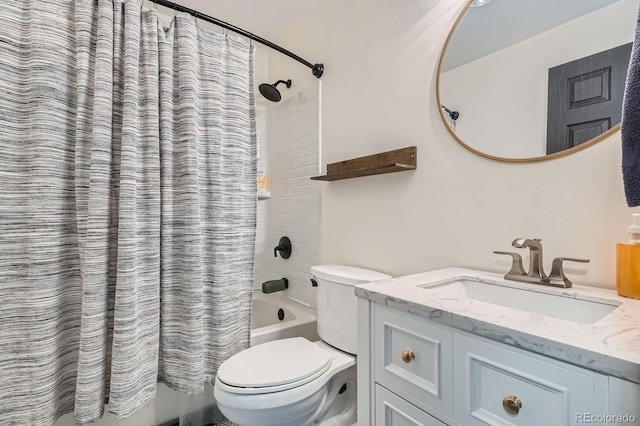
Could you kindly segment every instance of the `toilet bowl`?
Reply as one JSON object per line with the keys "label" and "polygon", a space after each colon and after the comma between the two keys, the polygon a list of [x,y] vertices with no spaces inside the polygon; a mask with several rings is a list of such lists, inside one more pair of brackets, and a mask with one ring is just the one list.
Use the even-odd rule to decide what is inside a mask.
{"label": "toilet bowl", "polygon": [[353,285],[390,278],[390,276],[369,270],[339,265],[319,265],[310,269],[318,285],[317,300],[317,311],[318,334],[322,340],[315,343],[300,337],[271,341],[250,348],[231,357],[220,366],[214,385],[214,396],[220,410],[229,420],[242,426],[301,426],[305,425],[344,426],[357,424],[356,403],[356,307],[357,303]]}

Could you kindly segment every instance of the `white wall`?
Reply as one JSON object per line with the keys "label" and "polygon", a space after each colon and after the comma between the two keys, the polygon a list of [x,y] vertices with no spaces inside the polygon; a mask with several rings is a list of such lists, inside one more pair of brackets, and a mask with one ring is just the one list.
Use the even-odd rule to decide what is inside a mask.
{"label": "white wall", "polygon": [[[465,0],[324,0],[304,19],[298,20],[288,36],[276,41],[310,61],[323,61],[326,67],[322,88],[322,162],[332,162],[410,145],[418,146],[417,171],[322,183],[322,223],[320,262],[344,263],[379,270],[396,276],[451,266],[470,267],[499,272],[507,272],[510,261],[491,252],[511,249],[510,242],[517,237],[538,237],[543,239],[547,271],[554,256],[590,257],[592,263],[568,265],[567,272],[576,284],[613,287],[615,278],[615,242],[625,239],[631,211],[626,206],[623,194],[620,166],[620,139],[618,134],[585,150],[556,160],[527,164],[500,163],[476,156],[462,147],[450,136],[440,118],[435,97],[435,73],[441,48]],[[315,79],[307,68],[281,55],[270,55],[271,75],[287,75],[298,81]]]}
{"label": "white wall", "polygon": [[[461,139],[474,148],[491,155],[512,158],[521,158],[543,156],[546,152],[546,140],[548,69],[555,66],[627,43],[633,39],[638,7],[638,0],[622,0],[545,32],[442,74],[440,81],[441,102],[451,109],[457,110],[462,114],[456,123],[456,133]],[[546,52],[543,56],[534,52]]]}
{"label": "white wall", "polygon": [[[319,262],[320,214],[320,187],[308,178],[319,174],[319,98],[318,83],[314,81],[303,90],[294,80],[291,89],[278,86],[289,98],[269,108],[269,125],[265,151],[268,158],[266,173],[270,198],[258,201],[258,226],[257,230],[255,280],[257,289],[265,281],[286,277],[289,281],[288,296],[315,307],[315,293],[310,283],[310,267]],[[292,255],[287,259],[273,257],[273,250],[282,236],[288,236],[292,244]]]}

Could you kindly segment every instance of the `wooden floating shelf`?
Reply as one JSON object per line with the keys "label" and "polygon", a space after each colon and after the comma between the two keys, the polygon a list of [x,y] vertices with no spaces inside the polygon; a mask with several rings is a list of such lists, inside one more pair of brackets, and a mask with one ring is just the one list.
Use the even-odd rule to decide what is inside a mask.
{"label": "wooden floating shelf", "polygon": [[414,146],[404,148],[376,154],[365,156],[340,162],[327,164],[327,175],[311,177],[312,180],[331,181],[382,174],[404,171],[416,169],[416,154],[417,148]]}
{"label": "wooden floating shelf", "polygon": [[416,165],[409,165],[397,163],[369,169],[357,171],[333,174],[311,177],[312,180],[328,181],[332,181],[352,178],[375,175],[416,169]]}

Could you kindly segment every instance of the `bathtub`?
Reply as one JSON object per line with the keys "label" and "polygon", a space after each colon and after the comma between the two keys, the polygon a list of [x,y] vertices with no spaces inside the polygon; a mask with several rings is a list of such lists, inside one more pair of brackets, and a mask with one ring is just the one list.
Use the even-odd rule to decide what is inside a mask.
{"label": "bathtub", "polygon": [[265,294],[258,290],[253,293],[250,346],[252,346],[269,341],[292,337],[304,337],[311,341],[319,340],[316,330],[316,319],[315,310],[294,301],[285,296],[282,292]]}

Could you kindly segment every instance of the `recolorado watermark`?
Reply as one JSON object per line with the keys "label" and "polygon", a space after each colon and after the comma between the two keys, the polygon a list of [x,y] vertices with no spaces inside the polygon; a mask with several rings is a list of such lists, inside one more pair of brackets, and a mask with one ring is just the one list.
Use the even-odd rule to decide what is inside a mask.
{"label": "recolorado watermark", "polygon": [[575,416],[576,423],[582,423],[587,424],[591,423],[604,424],[631,424],[636,423],[636,417],[632,414],[604,414],[582,413],[576,413]]}

